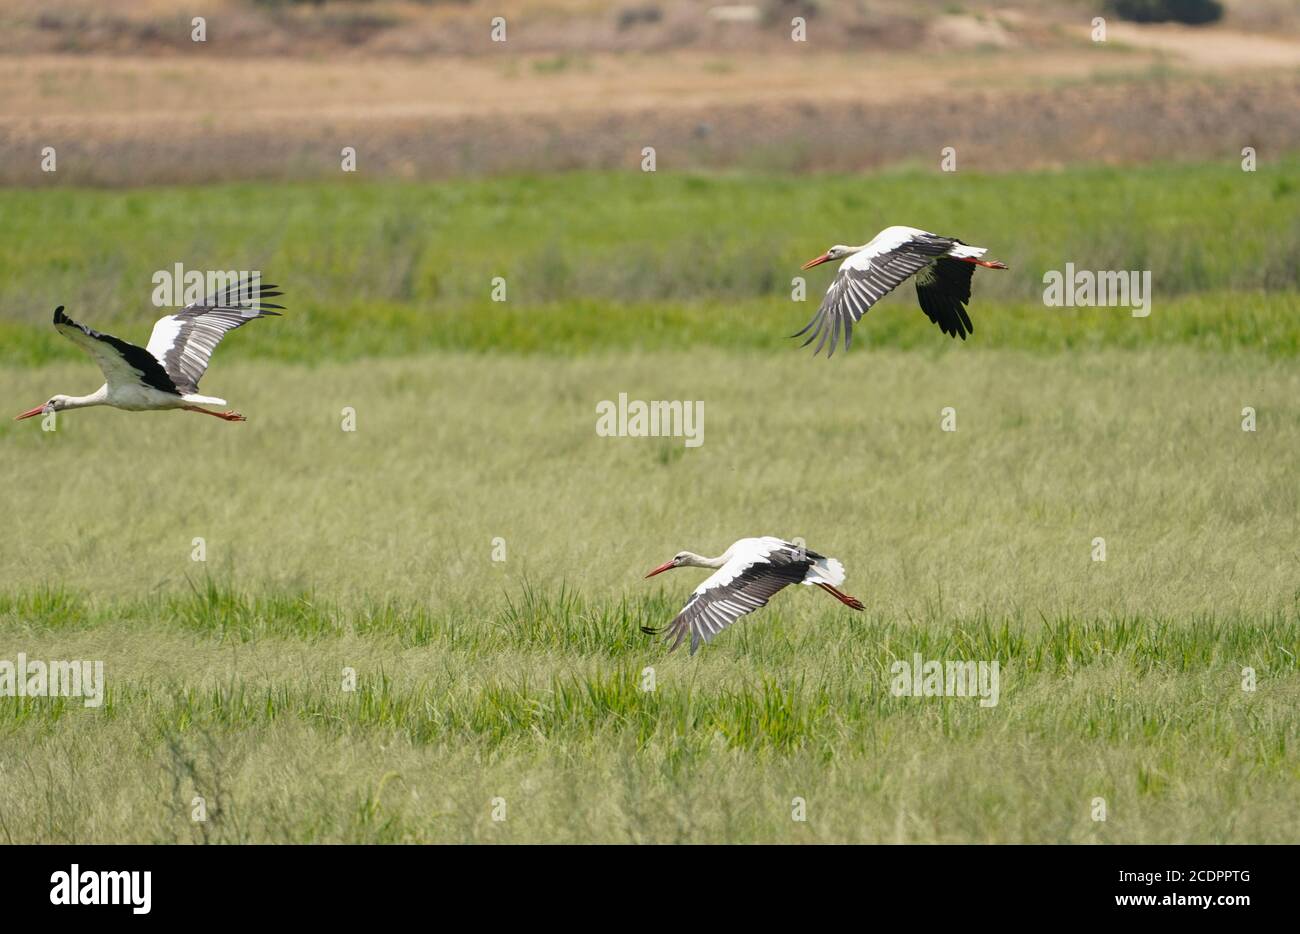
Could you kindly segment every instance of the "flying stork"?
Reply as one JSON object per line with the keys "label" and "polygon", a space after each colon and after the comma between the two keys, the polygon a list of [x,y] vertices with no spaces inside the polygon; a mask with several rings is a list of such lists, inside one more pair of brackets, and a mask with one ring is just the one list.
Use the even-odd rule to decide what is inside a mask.
{"label": "flying stork", "polygon": [[690,654],[695,654],[701,641],[706,643],[739,618],[764,606],[773,595],[788,585],[798,583],[817,586],[850,608],[860,611],[865,607],[859,600],[837,589],[846,577],[841,561],[774,537],[741,538],[718,557],[710,559],[684,550],[648,573],[646,579],[676,567],[699,567],[717,569],[695,591],[680,613],[665,627],[641,627],[643,632],[654,636],[666,632],[665,641],[672,639],[672,652],[690,635]]}
{"label": "flying stork", "polygon": [[914,227],[890,226],[862,246],[837,245],[803,265],[804,270],[829,261],[844,259],[813,319],[793,337],[812,331],[802,347],[821,336],[813,355],[818,354],[829,338],[828,357],[833,355],[842,329],[845,349],[851,344],[852,328],[877,301],[911,276],[916,276],[916,291],[921,310],[946,334],[964,339],[974,329],[965,307],[970,300],[971,280],[976,265],[994,269],[1009,268],[1001,262],[980,259],[988,249],[965,244],[957,238],[941,236]]}
{"label": "flying stork", "polygon": [[173,314],[162,317],[155,323],[147,346],[143,348],[78,323],[66,315],[62,304],[54,310],[53,327],[94,358],[104,375],[105,384],[87,396],[53,395],[48,401],[15,417],[16,421],[44,413],[101,405],[132,411],[179,409],[207,414],[229,421],[244,421],[246,417],[235,411],[216,412],[200,406],[225,406],[225,399],[198,394],[198,383],[207,368],[214,349],[226,333],[256,318],[278,315],[283,306],[267,303],[261,299],[282,295],[274,285],[261,286],[256,277],[231,284]]}

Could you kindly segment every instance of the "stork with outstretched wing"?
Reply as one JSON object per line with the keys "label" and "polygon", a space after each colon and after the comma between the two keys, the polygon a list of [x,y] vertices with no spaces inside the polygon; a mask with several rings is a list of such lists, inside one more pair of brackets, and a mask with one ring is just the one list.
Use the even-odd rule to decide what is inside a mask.
{"label": "stork with outstretched wing", "polygon": [[714,568],[716,572],[700,584],[679,614],[664,628],[642,627],[642,631],[651,635],[666,632],[674,651],[689,635],[691,654],[741,617],[764,606],[773,595],[790,584],[815,585],[852,609],[861,611],[865,607],[860,601],[837,588],[846,578],[840,561],[775,537],[741,538],[718,557],[712,558],[685,551],[649,572],[647,578],[678,567]]}
{"label": "stork with outstretched wing", "polygon": [[274,285],[262,285],[257,277],[232,282],[211,295],[157,321],[145,348],[79,324],[65,314],[63,305],[55,309],[53,320],[55,329],[85,351],[98,363],[106,382],[93,393],[83,396],[54,395],[46,402],[15,417],[20,420],[44,413],[101,405],[132,411],[179,409],[212,415],[228,421],[245,421],[244,416],[235,411],[216,412],[202,406],[225,406],[226,400],[198,393],[198,384],[218,343],[228,332],[256,318],[277,315],[283,307],[263,300],[281,295]]}
{"label": "stork with outstretched wing", "polygon": [[970,302],[972,277],[975,265],[999,270],[1008,268],[1004,263],[980,259],[988,248],[971,246],[955,238],[937,235],[917,228],[894,225],[882,231],[869,243],[859,246],[836,245],[803,265],[804,270],[836,259],[844,259],[813,319],[794,338],[811,331],[802,347],[821,337],[813,353],[819,353],[829,339],[828,356],[832,355],[841,339],[846,350],[851,343],[853,327],[879,299],[915,275],[917,298],[923,313],[945,333],[965,340],[974,328],[965,306]]}

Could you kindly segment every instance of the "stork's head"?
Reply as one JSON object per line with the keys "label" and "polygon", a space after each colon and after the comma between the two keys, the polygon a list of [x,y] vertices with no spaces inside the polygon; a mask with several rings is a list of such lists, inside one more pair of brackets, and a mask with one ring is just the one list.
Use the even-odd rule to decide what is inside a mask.
{"label": "stork's head", "polygon": [[663,572],[678,567],[693,565],[693,560],[696,556],[689,552],[684,551],[680,552],[668,561],[652,570],[645,576],[647,579]]}
{"label": "stork's head", "polygon": [[801,268],[807,269],[830,261],[844,259],[858,251],[861,248],[838,244],[831,247],[828,251],[804,264]]}
{"label": "stork's head", "polygon": [[32,417],[37,415],[60,411],[68,407],[72,397],[64,395],[54,395],[46,402],[14,417],[16,421]]}

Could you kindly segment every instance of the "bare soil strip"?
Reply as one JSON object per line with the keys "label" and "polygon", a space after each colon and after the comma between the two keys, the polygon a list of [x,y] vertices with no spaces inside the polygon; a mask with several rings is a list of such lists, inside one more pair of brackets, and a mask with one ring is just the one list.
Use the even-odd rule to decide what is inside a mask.
{"label": "bare soil strip", "polygon": [[[154,114],[108,119],[68,116],[9,121],[0,131],[0,183],[20,186],[50,184],[132,185],[265,179],[297,180],[340,177],[342,147],[356,147],[358,171],[366,176],[428,179],[469,174],[637,167],[644,146],[655,146],[659,170],[735,167],[759,170],[852,171],[902,163],[938,166],[944,146],[957,149],[960,170],[994,172],[1082,163],[1134,164],[1151,160],[1239,160],[1242,147],[1251,146],[1266,156],[1300,148],[1300,76],[1237,80],[1230,85],[1203,80],[1151,81],[999,92],[984,90],[935,95],[900,106],[894,102],[795,100],[724,104],[683,101],[672,107],[629,106],[558,113],[400,114],[252,112],[237,120],[183,119]],[[58,150],[58,172],[42,174],[38,160],[44,145]]]}
{"label": "bare soil strip", "polygon": [[[617,54],[432,56],[235,58],[199,47],[186,55],[29,55],[0,59],[0,185],[86,184],[116,185],[336,177],[345,145],[357,149],[359,173],[403,178],[436,178],[459,174],[635,167],[645,146],[655,146],[661,168],[739,167],[761,169],[846,171],[906,162],[937,165],[943,147],[956,147],[961,168],[995,172],[1082,162],[1128,163],[1159,159],[1237,158],[1248,144],[1265,156],[1300,147],[1300,41],[1235,32],[1112,24],[1107,45],[1091,43],[1076,27],[1056,48],[932,48],[856,53],[805,46],[760,53],[754,49],[631,51]],[[58,152],[58,172],[41,172],[41,150],[50,145]]]}

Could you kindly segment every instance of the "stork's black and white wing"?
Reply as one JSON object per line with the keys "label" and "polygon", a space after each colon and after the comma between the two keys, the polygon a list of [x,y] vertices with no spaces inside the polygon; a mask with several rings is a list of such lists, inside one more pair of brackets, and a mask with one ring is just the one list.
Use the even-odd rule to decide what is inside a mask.
{"label": "stork's black and white wing", "polygon": [[263,300],[281,295],[275,285],[262,285],[257,277],[230,283],[216,292],[174,314],[158,319],[146,348],[160,363],[181,393],[194,393],[217,345],[226,333],[250,321],[261,317],[278,315],[283,306],[268,303]]}
{"label": "stork's black and white wing", "polygon": [[690,653],[694,655],[701,642],[706,643],[739,618],[764,606],[773,595],[788,585],[802,582],[815,562],[822,556],[775,538],[746,539],[725,564],[699,586],[683,609],[666,628],[666,640],[671,640],[673,651],[690,635]]}
{"label": "stork's black and white wing", "polygon": [[866,247],[844,261],[812,320],[795,337],[811,332],[801,347],[818,340],[815,355],[829,341],[828,356],[832,355],[841,337],[846,350],[851,343],[853,327],[874,304],[911,276],[919,274],[918,297],[926,314],[947,333],[964,338],[973,330],[962,303],[969,300],[970,275],[974,267],[964,261],[944,258],[960,241],[913,228],[893,227],[885,230]]}
{"label": "stork's black and white wing", "polygon": [[109,386],[120,386],[138,384],[169,393],[180,393],[177,386],[162,364],[149,350],[92,329],[73,320],[64,313],[64,306],[58,306],[54,312],[53,325],[59,332],[88,353],[98,364]]}
{"label": "stork's black and white wing", "polygon": [[965,340],[967,334],[973,333],[973,325],[965,308],[971,297],[971,284],[975,267],[972,263],[943,256],[917,273],[916,290],[919,304],[931,322],[939,326],[944,333]]}

